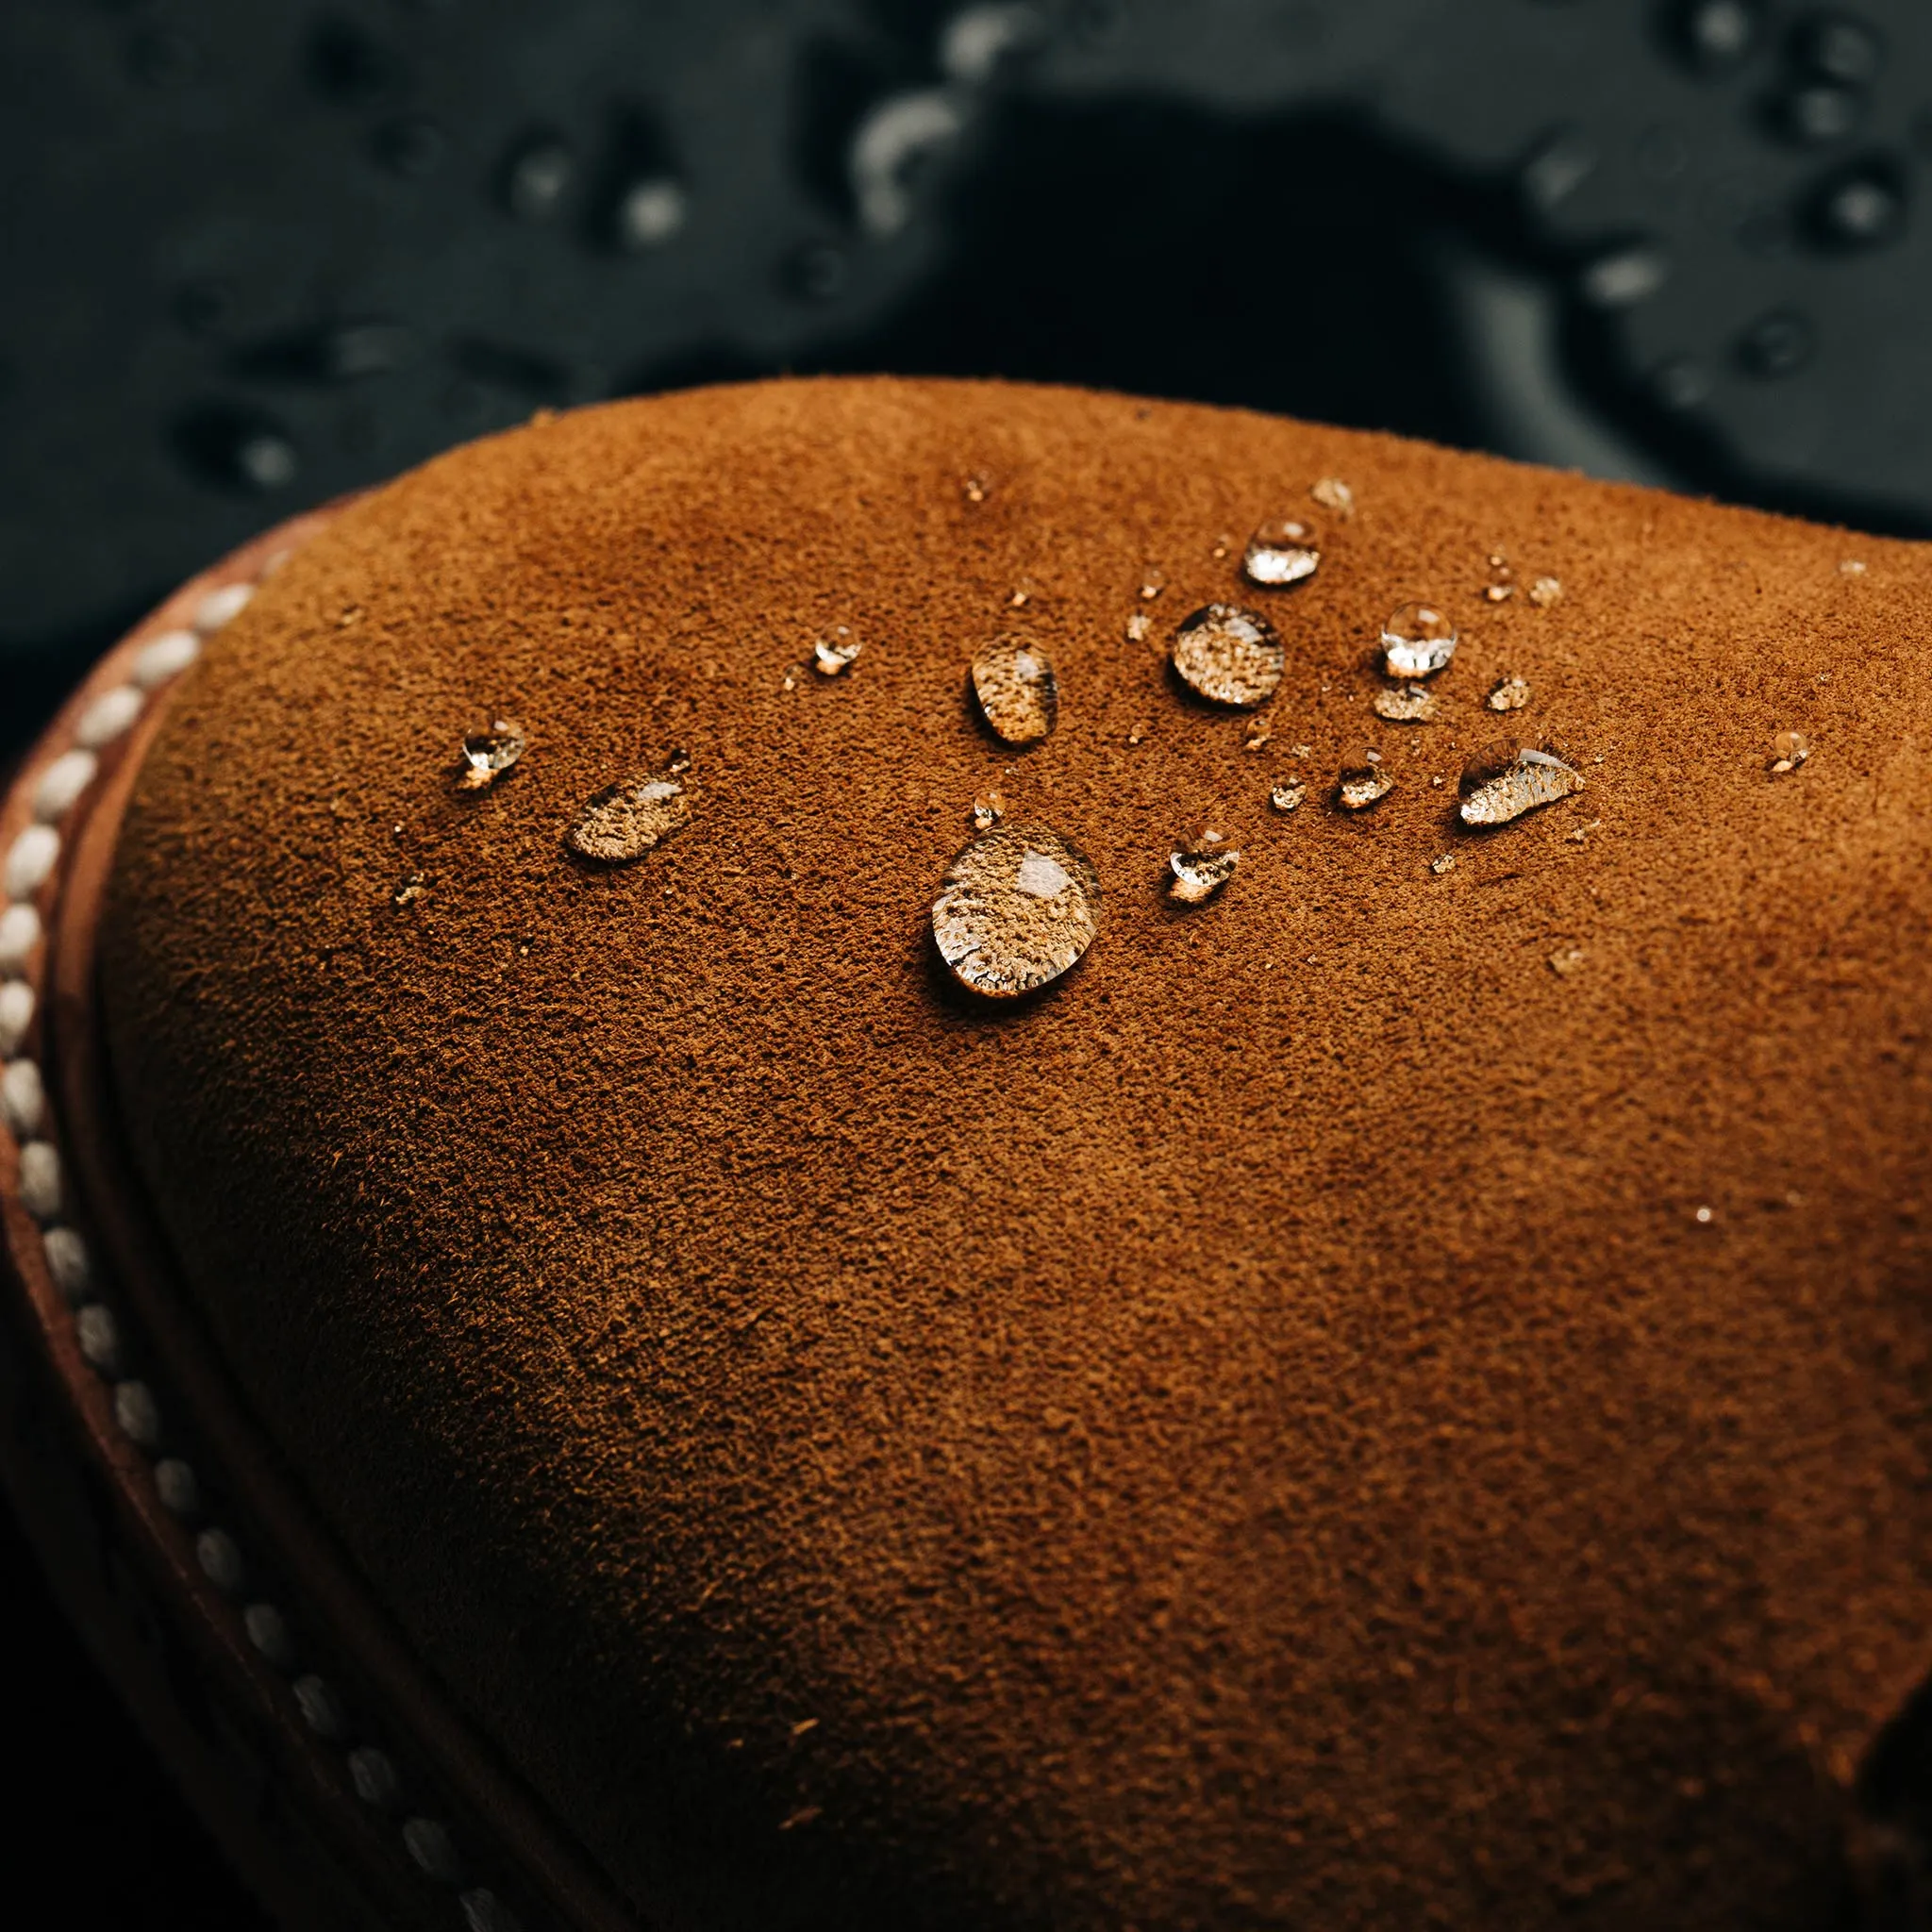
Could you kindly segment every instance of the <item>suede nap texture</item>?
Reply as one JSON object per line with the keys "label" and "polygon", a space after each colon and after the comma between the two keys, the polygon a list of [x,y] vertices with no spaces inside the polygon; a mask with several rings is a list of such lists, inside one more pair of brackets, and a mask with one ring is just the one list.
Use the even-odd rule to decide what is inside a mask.
{"label": "suede nap texture", "polygon": [[[1932,1012],[1932,696],[1924,630],[1932,558],[1909,547],[1358,433],[1066,391],[877,380],[728,388],[569,414],[453,453],[351,508],[280,571],[183,684],[137,786],[103,928],[102,999],[118,1091],[142,1170],[207,1324],[264,1424],[425,1660],[665,1932],[1075,1932],[1427,1925],[1813,1932],[1841,1912],[1851,1779],[1874,1737],[1932,1665],[1926,1031]],[[933,959],[927,908],[990,783],[1089,854],[1107,897],[1086,961],[1030,1004],[974,1005]],[[1263,609],[1288,645],[1265,741],[1176,689],[1163,657],[1178,620],[1213,599]],[[562,843],[586,797],[652,770],[688,749],[691,824],[633,866],[595,869]],[[1587,777],[1580,795],[1484,837],[1454,823],[1464,758],[1493,741],[1557,747]],[[974,721],[966,666],[1001,631],[1046,645],[1061,678],[1058,729],[1015,755]],[[1421,596],[1463,627],[1434,724],[1374,718],[1380,619]],[[1224,538],[1294,512],[1324,527],[1320,574],[1285,593],[1244,589]],[[1245,848],[1220,896],[1184,911],[1163,891],[1174,835],[1211,808]],[[523,763],[487,791],[454,790],[461,731],[505,714],[527,727]],[[1374,746],[1398,783],[1370,812],[1337,810],[1334,777]],[[845,675],[787,675],[841,623],[864,648]],[[1815,746],[1792,774],[1766,770],[1783,729]],[[1308,499],[1329,475],[1357,492],[1346,522]],[[1507,717],[1483,703],[1507,673],[1533,693]],[[1487,602],[1499,549],[1520,589]]]}

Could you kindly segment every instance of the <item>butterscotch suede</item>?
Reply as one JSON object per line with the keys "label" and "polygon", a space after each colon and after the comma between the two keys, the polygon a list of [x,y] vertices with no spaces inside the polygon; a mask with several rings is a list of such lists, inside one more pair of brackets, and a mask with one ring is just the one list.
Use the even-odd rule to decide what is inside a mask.
{"label": "butterscotch suede", "polygon": [[[137,788],[103,936],[102,1001],[138,1158],[207,1324],[319,1508],[423,1656],[657,1924],[671,1932],[1635,1926],[1813,1932],[1840,1908],[1848,1786],[1862,1752],[1932,1663],[1930,1026],[1932,1023],[1932,560],[1913,548],[1366,435],[1058,390],[878,381],[732,388],[576,413],[454,453],[358,506],[284,567],[184,684]],[[1030,1005],[974,1006],[932,958],[928,907],[992,781],[1090,855],[1107,893],[1101,935],[1074,972]],[[1267,744],[1176,689],[1162,655],[1178,619],[1220,598],[1264,609],[1288,644]],[[633,867],[588,867],[562,841],[590,793],[644,774],[687,747],[691,822]],[[1454,819],[1464,756],[1495,740],[1557,746],[1588,780],[1579,796],[1480,838]],[[1016,757],[969,714],[966,665],[1000,631],[1045,644],[1061,678],[1058,730]],[[1433,725],[1375,719],[1379,620],[1424,597],[1463,626]],[[1324,525],[1320,575],[1287,593],[1245,590],[1217,539],[1294,512]],[[1245,848],[1231,885],[1186,911],[1163,889],[1174,835],[1213,806]],[[526,726],[523,763],[477,796],[453,789],[458,738],[496,715]],[[1334,775],[1377,747],[1397,788],[1360,816],[1333,807]],[[786,674],[841,623],[864,648],[844,676]],[[1483,600],[1492,550],[1561,598]],[[1357,493],[1347,523],[1307,499],[1326,475]],[[1783,729],[1816,747],[1795,774],[1766,771]],[[1507,719],[1482,703],[1505,673],[1533,691]],[[1270,786],[1300,776],[1307,802],[1275,814]]]}

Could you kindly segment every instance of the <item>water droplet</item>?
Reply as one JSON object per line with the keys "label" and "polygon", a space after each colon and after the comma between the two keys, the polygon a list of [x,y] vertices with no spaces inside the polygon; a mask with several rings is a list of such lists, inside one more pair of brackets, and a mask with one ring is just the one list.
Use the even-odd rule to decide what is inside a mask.
{"label": "water droplet", "polygon": [[1048,737],[1058,721],[1058,687],[1055,670],[1046,653],[1035,644],[1002,637],[984,647],[972,661],[971,675],[975,696],[988,725],[1006,742],[1017,745],[1035,744]]}
{"label": "water droplet", "polygon": [[1774,741],[1774,757],[1768,765],[1773,775],[1783,775],[1798,770],[1811,756],[1810,744],[1802,733],[1790,730],[1777,732]]}
{"label": "water droplet", "polygon": [[1710,371],[1700,358],[1686,354],[1666,358],[1652,373],[1650,382],[1652,392],[1665,408],[1676,411],[1692,409],[1707,402],[1713,392],[1714,383]]}
{"label": "water droplet", "polygon": [[1261,752],[1272,739],[1272,722],[1265,716],[1257,716],[1245,721],[1243,751],[1250,754]]}
{"label": "water droplet", "polygon": [[1125,635],[1128,641],[1142,641],[1149,636],[1152,625],[1151,619],[1147,613],[1137,611],[1129,614],[1125,624]]}
{"label": "water droplet", "polygon": [[1675,37],[1686,60],[1700,74],[1712,77],[1728,73],[1747,62],[1762,42],[1765,26],[1762,6],[1756,0],[1690,0],[1676,10]]}
{"label": "water droplet", "polygon": [[1224,532],[1218,535],[1210,550],[1210,556],[1216,560],[1224,560],[1235,546],[1235,540],[1230,533]]}
{"label": "water droplet", "polygon": [[1431,861],[1430,871],[1436,875],[1441,876],[1454,869],[1457,862],[1453,854],[1443,854]]}
{"label": "water droplet", "polygon": [[1336,476],[1324,476],[1311,485],[1309,494],[1316,503],[1328,510],[1341,520],[1345,521],[1353,516],[1356,506],[1355,492],[1348,483]]}
{"label": "water droplet", "polygon": [[1008,803],[1003,793],[994,789],[975,798],[972,810],[972,818],[974,830],[979,833],[989,832],[1004,820],[1008,809]]}
{"label": "water droplet", "polygon": [[559,210],[575,174],[575,160],[570,147],[558,138],[540,136],[522,144],[510,158],[503,171],[501,192],[505,210],[523,220],[546,221]]}
{"label": "water droplet", "polygon": [[625,252],[641,253],[666,244],[683,229],[688,216],[688,195],[682,184],[667,175],[637,179],[625,187],[614,201],[609,218],[612,242]]}
{"label": "water droplet", "polygon": [[1458,812],[1463,823],[1474,827],[1505,824],[1531,810],[1580,791],[1586,784],[1581,774],[1560,758],[1541,751],[1526,748],[1519,751],[1514,761],[1478,784],[1462,802]]}
{"label": "water droplet", "polygon": [[488,788],[519,762],[528,745],[525,734],[518,721],[500,718],[466,733],[461,744],[462,767],[457,782],[458,791],[478,791]]}
{"label": "water droplet", "polygon": [[1792,88],[1771,107],[1771,118],[1779,132],[1789,141],[1800,146],[1824,146],[1844,140],[1856,132],[1864,118],[1869,97],[1861,89],[1824,82],[1816,82]]}
{"label": "water droplet", "polygon": [[1514,594],[1515,587],[1512,583],[1492,583],[1485,587],[1483,593],[1485,601],[1494,604],[1499,604],[1509,599]]}
{"label": "water droplet", "polygon": [[1218,824],[1204,820],[1187,827],[1170,857],[1170,897],[1177,903],[1191,905],[1205,902],[1227,883],[1238,868],[1241,856],[1241,849]]}
{"label": "water droplet", "polygon": [[426,895],[427,891],[425,874],[419,872],[410,874],[408,878],[391,895],[392,903],[399,908],[405,907]]}
{"label": "water droplet", "polygon": [[1864,560],[1849,558],[1840,561],[1838,567],[1840,575],[1858,576],[1866,575],[1868,567]]}
{"label": "water droplet", "polygon": [[1023,608],[1029,602],[1032,594],[1030,587],[1023,585],[1014,590],[1008,600],[1009,608]]}
{"label": "water droplet", "polygon": [[1531,690],[1526,681],[1515,675],[1501,679],[1491,691],[1486,702],[1492,711],[1505,712],[1521,708],[1530,702]]}
{"label": "water droplet", "polygon": [[1560,976],[1565,977],[1574,976],[1581,970],[1585,960],[1585,954],[1581,948],[1572,947],[1559,950],[1549,957],[1548,963],[1551,969]]}
{"label": "water droplet", "polygon": [[602,789],[588,800],[565,839],[569,848],[583,857],[609,864],[628,862],[644,855],[689,823],[690,808],[680,779],[667,772],[656,774],[640,784],[616,784]]}
{"label": "water droplet", "polygon": [[1815,15],[1799,28],[1793,50],[1798,60],[1812,73],[1824,79],[1849,86],[1867,86],[1877,78],[1883,51],[1876,31],[1868,24],[1845,12]]}
{"label": "water droplet", "polygon": [[1158,573],[1150,572],[1144,575],[1140,591],[1141,597],[1145,601],[1152,601],[1158,597],[1165,586],[1165,578]]}
{"label": "water droplet", "polygon": [[970,843],[954,860],[932,908],[932,931],[941,958],[959,984],[990,997],[1014,997],[1046,985],[1074,966],[1097,935],[1101,909],[1100,881],[1084,855],[1060,834],[1039,824],[999,825]]}
{"label": "water droplet", "polygon": [[1589,265],[1579,277],[1578,288],[1583,299],[1593,307],[1607,309],[1630,307],[1647,300],[1660,291],[1669,275],[1671,262],[1662,250],[1654,246],[1640,244],[1607,253]]}
{"label": "water droplet", "polygon": [[1603,821],[1599,818],[1588,822],[1576,827],[1565,836],[1570,842],[1586,843],[1589,836],[1601,827]]}
{"label": "water droplet", "polygon": [[1444,668],[1453,659],[1459,637],[1455,625],[1443,612],[1427,604],[1412,603],[1400,608],[1385,622],[1381,637],[1387,671],[1392,676],[1410,678],[1429,676]]}
{"label": "water droplet", "polygon": [[1371,753],[1366,763],[1357,767],[1344,768],[1340,774],[1338,801],[1346,809],[1357,812],[1371,808],[1394,789],[1395,779],[1379,763],[1379,755]]}
{"label": "water droplet", "polygon": [[1813,198],[1809,209],[1810,225],[1817,239],[1826,246],[1846,252],[1875,247],[1893,241],[1904,231],[1907,208],[1904,175],[1890,160],[1881,158],[1854,163],[1824,183]]}
{"label": "water droplet", "polygon": [[842,625],[836,627],[831,639],[815,640],[812,666],[820,675],[829,677],[843,674],[861,653],[862,645],[851,638],[848,627]]}
{"label": "water droplet", "polygon": [[1311,755],[1312,747],[1306,743],[1298,743],[1289,747],[1289,756],[1298,758],[1305,758]]}
{"label": "water droplet", "polygon": [[1270,791],[1270,804],[1275,811],[1285,814],[1294,811],[1304,800],[1307,789],[1306,782],[1299,780],[1290,780],[1277,785]]}
{"label": "water droplet", "polygon": [[961,493],[967,503],[978,506],[986,501],[991,490],[990,480],[982,475],[975,473],[966,476],[961,483]]}
{"label": "water droplet", "polygon": [[1400,690],[1377,691],[1372,704],[1376,715],[1391,722],[1416,723],[1432,722],[1438,716],[1439,703],[1434,693],[1420,685],[1410,685]]}
{"label": "water droplet", "polygon": [[1712,1208],[1707,1206],[1700,1206],[1695,1210],[1694,1219],[1698,1224],[1707,1225],[1713,1222],[1714,1216]]}
{"label": "water droplet", "polygon": [[1548,608],[1559,601],[1563,592],[1563,588],[1559,579],[1553,575],[1544,575],[1535,578],[1529,588],[1527,594],[1530,602],[1539,608]]}
{"label": "water droplet", "polygon": [[1212,703],[1248,708],[1265,701],[1281,682],[1286,658],[1280,640],[1267,621],[1257,614],[1235,606],[1217,604],[1200,608],[1185,620],[1174,640],[1172,658],[1177,674],[1191,690]]}
{"label": "water droplet", "polygon": [[1313,525],[1293,517],[1271,521],[1257,527],[1248,541],[1242,558],[1241,571],[1251,584],[1266,588],[1284,588],[1313,576],[1321,561],[1320,537]]}
{"label": "water droplet", "polygon": [[1746,374],[1761,380],[1775,380],[1794,375],[1810,359],[1816,338],[1810,322],[1795,310],[1782,308],[1760,316],[1744,329],[1736,342],[1736,359]]}

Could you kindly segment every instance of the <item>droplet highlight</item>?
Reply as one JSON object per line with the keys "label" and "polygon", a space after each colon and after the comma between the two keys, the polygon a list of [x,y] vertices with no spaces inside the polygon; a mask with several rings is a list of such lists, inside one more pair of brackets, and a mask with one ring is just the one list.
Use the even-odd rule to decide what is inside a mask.
{"label": "droplet highlight", "polygon": [[1455,655],[1459,636],[1452,621],[1437,608],[1420,602],[1405,605],[1392,613],[1383,625],[1381,641],[1389,675],[1409,679],[1432,675],[1446,667]]}
{"label": "droplet highlight", "polygon": [[976,654],[970,671],[977,704],[989,727],[1008,744],[1027,745],[1042,741],[1057,724],[1058,698],[1057,675],[1050,658],[1040,646],[1019,640],[1002,637]]}
{"label": "droplet highlight", "polygon": [[1321,562],[1320,538],[1313,525],[1291,516],[1264,523],[1250,536],[1243,554],[1241,572],[1250,583],[1261,588],[1285,588],[1313,576]]}
{"label": "droplet highlight", "polygon": [[1192,613],[1178,630],[1173,647],[1173,661],[1177,674],[1188,687],[1213,704],[1249,708],[1264,702],[1279,685],[1286,665],[1282,641],[1268,622],[1257,614],[1236,606],[1214,603]]}
{"label": "droplet highlight", "polygon": [[932,931],[941,957],[958,984],[990,998],[1014,998],[1051,983],[1076,964],[1098,934],[1102,896],[1097,875],[1084,855],[1065,837],[1041,824],[999,824],[965,847],[953,861],[931,908]]}

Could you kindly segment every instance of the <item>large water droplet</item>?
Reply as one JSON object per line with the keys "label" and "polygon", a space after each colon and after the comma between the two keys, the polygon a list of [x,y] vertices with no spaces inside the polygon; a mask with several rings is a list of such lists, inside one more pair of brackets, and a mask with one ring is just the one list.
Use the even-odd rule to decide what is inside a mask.
{"label": "large water droplet", "polygon": [[1191,690],[1212,703],[1246,708],[1262,703],[1274,691],[1283,675],[1286,656],[1280,640],[1265,618],[1234,605],[1213,604],[1196,611],[1183,622],[1173,645],[1173,660],[1177,674]]}
{"label": "large water droplet", "polygon": [[1313,576],[1321,560],[1320,537],[1312,525],[1291,517],[1264,523],[1250,537],[1243,555],[1242,571],[1250,583],[1265,588],[1283,588]]}
{"label": "large water droplet", "polygon": [[1433,692],[1419,685],[1411,685],[1398,690],[1378,691],[1373,701],[1373,708],[1377,716],[1391,722],[1413,723],[1432,722],[1439,714],[1439,701]]}
{"label": "large water droplet", "polygon": [[1339,803],[1349,811],[1361,811],[1374,806],[1394,788],[1395,780],[1373,756],[1370,760],[1359,766],[1343,769],[1341,774],[1337,795]]}
{"label": "large water droplet", "polygon": [[1006,742],[1018,745],[1036,743],[1047,737],[1055,726],[1058,711],[1058,687],[1055,670],[1046,653],[1032,643],[1004,637],[987,645],[974,659],[971,674],[975,696],[989,726]]}
{"label": "large water droplet", "polygon": [[625,863],[640,858],[689,823],[690,807],[680,779],[667,771],[637,784],[612,784],[591,796],[565,839],[569,848],[583,857],[608,864]]}
{"label": "large water droplet", "polygon": [[1455,625],[1441,610],[1424,603],[1412,603],[1396,609],[1384,624],[1382,637],[1386,667],[1391,676],[1412,678],[1428,676],[1443,669],[1453,658],[1459,637]]}
{"label": "large water droplet", "polygon": [[1219,824],[1208,820],[1188,825],[1171,854],[1169,866],[1173,875],[1169,890],[1171,898],[1179,904],[1198,904],[1214,895],[1233,875],[1241,858],[1241,849]]}
{"label": "large water droplet", "polygon": [[1101,907],[1100,881],[1084,855],[1060,834],[1040,824],[999,825],[970,843],[954,860],[932,908],[932,931],[941,958],[959,984],[990,997],[1015,997],[1048,984],[1075,964],[1097,935]]}
{"label": "large water droplet", "polygon": [[527,739],[522,726],[516,720],[498,718],[465,734],[461,746],[463,764],[458,779],[458,790],[478,791],[488,788],[519,762],[526,748]]}
{"label": "large water droplet", "polygon": [[1549,753],[1524,748],[1507,767],[1475,787],[1462,802],[1458,812],[1464,824],[1476,826],[1498,825],[1583,790],[1586,781],[1573,767]]}

